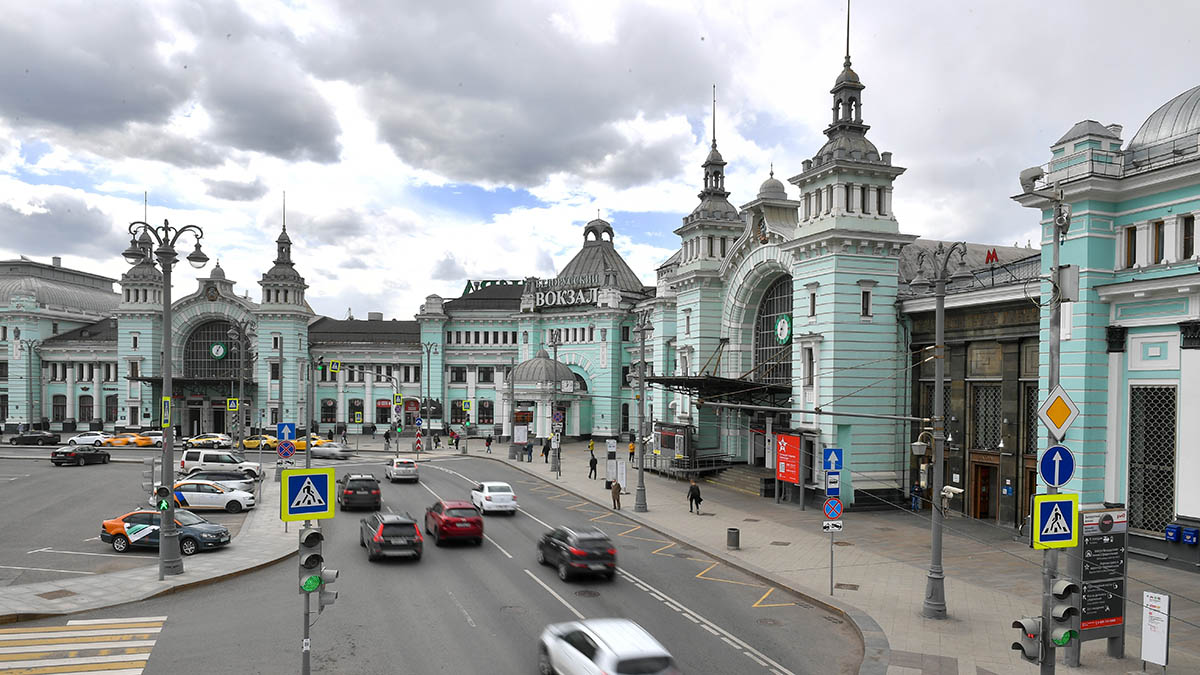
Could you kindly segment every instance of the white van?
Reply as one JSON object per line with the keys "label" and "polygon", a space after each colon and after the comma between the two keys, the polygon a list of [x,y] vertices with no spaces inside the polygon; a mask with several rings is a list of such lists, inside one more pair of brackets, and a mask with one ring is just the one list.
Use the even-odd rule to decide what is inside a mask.
{"label": "white van", "polygon": [[186,475],[199,470],[214,470],[237,471],[256,478],[261,474],[261,467],[259,463],[247,461],[243,458],[227,450],[216,450],[186,449],[180,463],[180,472]]}

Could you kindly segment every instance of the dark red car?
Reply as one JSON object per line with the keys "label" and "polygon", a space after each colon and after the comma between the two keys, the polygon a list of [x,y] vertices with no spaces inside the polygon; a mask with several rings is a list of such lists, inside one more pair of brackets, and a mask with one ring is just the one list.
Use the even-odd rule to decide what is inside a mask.
{"label": "dark red car", "polygon": [[472,540],[477,546],[482,544],[484,533],[482,516],[470,502],[445,500],[436,502],[426,510],[425,521],[425,528],[428,535],[433,538],[439,547],[444,541],[456,539]]}

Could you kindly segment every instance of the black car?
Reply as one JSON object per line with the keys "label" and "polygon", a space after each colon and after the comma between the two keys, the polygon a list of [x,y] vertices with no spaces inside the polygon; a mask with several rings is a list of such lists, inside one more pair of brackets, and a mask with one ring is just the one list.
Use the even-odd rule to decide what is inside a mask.
{"label": "black car", "polygon": [[34,430],[16,434],[11,437],[9,442],[13,445],[56,445],[61,443],[61,438],[60,434],[46,431],[38,431]]}
{"label": "black car", "polygon": [[556,567],[559,578],[565,581],[576,575],[600,575],[611,581],[615,576],[617,567],[616,558],[616,550],[608,536],[598,529],[573,530],[568,528],[558,527],[544,534],[538,542],[536,557],[538,563],[544,565],[548,564]]}
{"label": "black car", "polygon": [[374,561],[384,557],[409,557],[419,561],[423,552],[423,537],[415,520],[408,514],[403,515],[377,513],[360,520],[360,545],[367,549],[368,560]]}
{"label": "black car", "polygon": [[380,484],[377,478],[370,474],[349,474],[338,479],[337,501],[343,510],[348,510],[352,508],[367,508],[378,511],[381,507],[381,495]]}
{"label": "black car", "polygon": [[76,445],[61,447],[53,451],[49,460],[55,465],[59,466],[70,464],[81,466],[92,463],[105,464],[110,461],[110,453],[102,449],[92,446]]}

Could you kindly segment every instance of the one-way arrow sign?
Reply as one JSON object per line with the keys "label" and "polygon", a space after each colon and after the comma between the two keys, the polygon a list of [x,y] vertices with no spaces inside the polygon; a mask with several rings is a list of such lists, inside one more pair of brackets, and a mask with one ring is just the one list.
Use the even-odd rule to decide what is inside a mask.
{"label": "one-way arrow sign", "polygon": [[824,450],[824,456],[823,467],[825,471],[834,470],[841,470],[843,461],[843,451],[841,448],[827,447]]}
{"label": "one-way arrow sign", "polygon": [[1054,445],[1047,449],[1039,461],[1038,465],[1040,475],[1046,484],[1053,487],[1061,487],[1070,481],[1074,473],[1076,464],[1074,456],[1068,448],[1062,445]]}

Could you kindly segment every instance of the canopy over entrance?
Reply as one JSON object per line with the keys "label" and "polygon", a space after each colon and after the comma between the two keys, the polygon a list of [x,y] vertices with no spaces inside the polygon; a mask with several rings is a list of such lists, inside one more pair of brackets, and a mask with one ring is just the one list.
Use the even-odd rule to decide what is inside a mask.
{"label": "canopy over entrance", "polygon": [[659,385],[667,389],[696,398],[698,403],[705,401],[782,407],[787,405],[792,393],[789,385],[759,382],[743,379],[726,378],[706,375],[699,376],[666,376],[645,378],[648,383]]}

